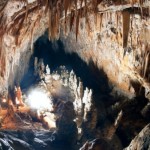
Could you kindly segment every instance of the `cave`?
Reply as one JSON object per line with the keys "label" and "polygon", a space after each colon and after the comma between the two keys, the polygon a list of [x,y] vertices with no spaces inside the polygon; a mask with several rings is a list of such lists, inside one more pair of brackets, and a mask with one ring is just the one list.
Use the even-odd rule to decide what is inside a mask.
{"label": "cave", "polygon": [[150,44],[150,0],[1,0],[0,5],[0,149],[4,150],[150,150]]}

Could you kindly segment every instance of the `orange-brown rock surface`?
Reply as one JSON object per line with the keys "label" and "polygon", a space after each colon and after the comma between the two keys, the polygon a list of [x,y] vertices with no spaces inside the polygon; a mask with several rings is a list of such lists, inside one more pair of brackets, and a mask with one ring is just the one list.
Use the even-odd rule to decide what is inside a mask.
{"label": "orange-brown rock surface", "polygon": [[[98,68],[102,68],[107,75],[110,82],[121,91],[131,95],[137,94],[139,92],[136,87],[143,86],[145,89],[145,95],[149,98],[148,92],[149,92],[149,49],[149,39],[150,27],[149,8],[150,2],[146,0],[140,1],[139,0],[135,1],[126,0],[122,1],[117,0],[107,1],[85,1],[81,3],[79,2],[57,0],[53,2],[48,1],[32,0],[23,1],[15,0],[7,0],[0,3],[1,8],[0,29],[1,36],[0,53],[0,77],[1,89],[6,89],[15,82],[19,82],[26,68],[28,63],[23,63],[24,61],[28,62],[32,53],[33,43],[49,26],[49,39],[59,38],[60,24],[64,28],[63,32],[66,32],[61,35],[63,41],[67,52],[76,52],[82,59],[88,63],[93,62]],[[64,34],[69,36],[64,39]],[[15,80],[16,76],[19,80]],[[70,29],[72,32],[68,33]],[[67,17],[64,17],[65,13]]]}

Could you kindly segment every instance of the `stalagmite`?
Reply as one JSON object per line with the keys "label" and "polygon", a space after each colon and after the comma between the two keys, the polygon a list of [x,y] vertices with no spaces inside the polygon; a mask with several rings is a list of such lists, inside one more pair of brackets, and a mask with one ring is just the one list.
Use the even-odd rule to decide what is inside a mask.
{"label": "stalagmite", "polygon": [[51,71],[50,73],[50,69],[48,65],[46,65],[46,74],[49,75],[50,75]]}
{"label": "stalagmite", "polygon": [[73,69],[70,73],[69,81],[69,85],[73,90],[73,85],[74,83],[73,84],[74,74]]}
{"label": "stalagmite", "polygon": [[80,80],[79,83],[77,90],[77,94],[79,98],[82,98],[84,93],[83,84]]}
{"label": "stalagmite", "polygon": [[87,120],[87,116],[88,112],[90,112],[92,104],[92,90],[89,90],[87,87],[84,92],[84,95],[82,100],[85,105],[84,110],[84,120]]}
{"label": "stalagmite", "polygon": [[36,56],[34,59],[34,75],[36,76],[38,73],[38,58]]}
{"label": "stalagmite", "polygon": [[[108,145],[113,144],[110,147],[117,150],[123,149],[144,126],[149,122],[150,78],[150,51],[149,47],[150,41],[150,17],[150,4],[148,0],[55,0],[0,0],[0,96],[6,88],[7,94],[0,99],[0,117],[4,119],[4,123],[1,128],[5,130],[6,128],[14,130],[11,136],[7,135],[9,131],[6,133],[0,130],[0,144],[3,149],[15,149],[16,143],[22,144],[24,140],[29,144],[23,143],[29,148],[23,148],[28,150],[33,143],[33,149],[46,149],[54,145],[58,145],[62,142],[65,145],[72,143],[75,150],[86,141],[93,140],[87,143],[80,149],[106,149]],[[138,147],[148,149],[148,142],[142,143],[149,140],[147,135],[142,130],[142,141],[140,135],[131,142],[130,148],[134,149]],[[13,134],[19,129],[32,129],[39,132],[32,137],[26,135],[27,133],[21,133]],[[63,65],[58,68],[58,64],[63,62],[64,57],[71,58],[67,62],[66,69]],[[25,88],[15,87],[15,93],[11,92],[16,82]],[[53,57],[53,48],[59,62]],[[47,48],[52,50],[46,56]],[[27,96],[23,98],[21,94],[25,92]],[[51,133],[52,127],[54,127],[55,133]],[[34,47],[37,43],[37,49],[33,52]],[[50,131],[46,130],[46,137],[45,134],[45,125]],[[32,57],[39,55],[34,61]],[[49,63],[51,69],[47,64],[45,68],[45,63]],[[56,49],[54,48],[56,43],[58,44]],[[35,93],[32,96],[32,89]],[[114,147],[116,144],[119,148]],[[77,77],[81,77],[82,81]],[[38,93],[42,92],[42,96]],[[149,129],[147,125],[146,130]],[[50,43],[47,37],[49,37]],[[38,139],[39,137],[44,139]]]}

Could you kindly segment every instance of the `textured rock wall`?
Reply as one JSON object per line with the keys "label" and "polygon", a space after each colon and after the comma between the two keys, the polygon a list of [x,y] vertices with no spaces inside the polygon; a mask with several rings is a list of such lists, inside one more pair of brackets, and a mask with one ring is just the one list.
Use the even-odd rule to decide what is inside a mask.
{"label": "textured rock wall", "polygon": [[97,15],[93,14],[86,14],[89,16],[87,21],[84,17],[80,19],[79,28],[79,33],[77,43],[75,43],[76,38],[75,31],[75,27],[72,32],[66,32],[67,36],[65,39],[62,35],[62,40],[64,43],[66,51],[70,53],[74,52],[78,54],[81,58],[89,64],[92,62],[99,68],[104,70],[109,80],[116,88],[129,96],[133,96],[138,94],[139,92],[138,88],[143,86],[146,90],[145,96],[149,97],[146,92],[150,90],[149,82],[150,80],[149,74],[150,66],[149,56],[150,50],[150,43],[149,39],[150,31],[150,17],[147,16],[146,7],[141,8],[137,6],[133,7],[127,4],[123,5],[111,5],[106,9],[103,5],[99,5],[99,10],[101,10]]}
{"label": "textured rock wall", "polygon": [[148,124],[148,125],[144,127],[140,133],[133,139],[128,147],[123,150],[136,150],[134,149],[141,150],[148,149],[149,150],[150,148],[150,124]]}
{"label": "textured rock wall", "polygon": [[[23,63],[18,69],[17,65],[24,60],[28,61],[32,51],[27,54],[26,50],[33,49],[33,42],[44,32],[48,25],[47,24],[49,21],[49,26],[51,31],[50,36],[58,35],[54,32],[59,32],[59,27],[54,25],[61,23],[65,33],[61,36],[66,48],[66,52],[75,52],[85,61],[90,64],[92,61],[99,68],[103,69],[109,79],[110,83],[114,85],[114,87],[130,96],[132,96],[139,93],[140,86],[145,88],[145,96],[149,98],[150,97],[149,93],[150,89],[149,82],[149,74],[150,66],[149,59],[150,55],[149,48],[150,42],[149,44],[150,23],[149,10],[150,2],[146,0],[141,1],[137,0],[132,1],[128,0],[122,1],[118,0],[106,1],[91,1],[85,1],[80,7],[77,3],[73,4],[69,0],[71,6],[67,5],[67,0],[63,3],[65,8],[60,8],[60,0],[52,3],[46,3],[46,1],[29,0],[27,1],[12,0],[6,1],[4,0],[0,3],[1,7],[1,12],[0,16],[1,20],[0,25],[1,40],[0,49],[0,76],[1,90],[13,83],[15,78],[20,79],[27,65],[27,63]],[[63,9],[65,10],[67,17],[65,20]],[[75,9],[79,10],[73,13],[69,10],[74,10]],[[50,13],[48,22],[48,16],[46,12]],[[85,5],[86,7],[85,11],[82,9]],[[14,67],[21,71],[15,71]],[[73,32],[69,32],[71,27]],[[54,4],[54,8],[50,6]],[[66,39],[64,35],[68,35]],[[16,72],[22,72],[22,73],[17,73],[17,77]],[[60,19],[60,22],[57,20]],[[26,56],[22,55],[26,54]]]}
{"label": "textured rock wall", "polygon": [[33,51],[33,43],[39,36],[43,34],[46,28],[46,17],[43,11],[43,5],[39,6],[37,2],[32,0],[33,1],[27,1],[11,0],[9,1],[4,1],[1,13],[1,19],[0,24],[1,28],[0,31],[1,35],[0,39],[0,85],[1,83],[0,90],[1,92],[8,89],[8,87],[13,85],[15,81],[19,83],[21,79],[29,65],[29,60]]}
{"label": "textured rock wall", "polygon": [[[19,82],[21,78],[28,66],[29,59],[32,53],[33,47],[33,43],[46,29],[48,27],[47,22],[49,22],[49,28],[54,31],[50,33],[50,37],[56,36],[59,27],[54,25],[62,24],[61,29],[64,29],[61,33],[61,39],[64,43],[66,52],[71,53],[75,52],[88,64],[94,63],[97,68],[104,70],[108,78],[111,85],[114,85],[114,88],[130,96],[139,95],[142,88],[140,87],[144,87],[144,93],[147,98],[150,99],[150,77],[149,73],[150,69],[150,25],[149,8],[150,4],[149,0],[114,0],[110,1],[102,0],[96,2],[103,2],[97,6],[97,4],[92,6],[85,9],[87,11],[84,15],[82,9],[81,10],[73,12],[70,17],[70,11],[67,12],[68,6],[65,9],[67,17],[65,18],[62,10],[61,15],[54,9],[56,8],[48,5],[49,11],[49,20],[48,15],[44,15],[46,11],[45,6],[46,1],[34,0],[9,0],[7,1],[3,0],[0,4],[1,13],[0,14],[0,89],[0,94],[4,90],[13,85],[14,81]],[[124,110],[135,109],[140,112],[140,117],[141,115],[140,108],[136,108],[139,103],[135,104],[131,101],[132,105],[128,105]],[[149,111],[144,111],[149,109],[149,102],[143,109],[142,113],[147,117]],[[79,7],[76,3],[76,6],[71,9],[78,9]],[[125,119],[124,123],[132,124]],[[93,6],[97,12],[93,11]],[[129,110],[129,116],[132,114]],[[85,2],[90,2],[85,0],[84,5],[85,7]],[[92,0],[93,4],[96,0]],[[72,32],[70,32],[70,28],[72,28]],[[110,127],[110,135],[112,133]],[[58,0],[57,2],[63,2]],[[46,2],[52,2],[51,0]],[[100,109],[99,112],[103,112]]]}

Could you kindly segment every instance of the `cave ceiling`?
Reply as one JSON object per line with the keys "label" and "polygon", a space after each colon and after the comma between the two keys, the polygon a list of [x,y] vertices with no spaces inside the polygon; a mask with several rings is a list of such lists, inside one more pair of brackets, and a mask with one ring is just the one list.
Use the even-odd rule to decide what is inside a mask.
{"label": "cave ceiling", "polygon": [[[124,72],[130,72],[127,76],[134,76],[133,79],[137,79],[144,87],[149,89],[149,82],[144,79],[148,80],[147,70],[149,63],[149,34],[149,12],[150,0],[84,0],[1,0],[0,5],[0,71],[0,81],[2,85],[6,85],[7,80],[10,75],[10,68],[13,68],[13,65],[17,63],[20,57],[20,53],[30,48],[32,51],[33,47],[33,44],[38,37],[44,33],[47,28],[48,30],[48,36],[51,41],[59,39],[61,32],[62,28],[64,37],[68,35],[69,32],[73,32],[75,36],[74,43],[81,42],[77,39],[82,35],[79,28],[85,28],[89,39],[92,33],[101,34],[101,28],[103,28],[105,20],[109,18],[114,19],[114,14],[115,12],[116,27],[121,30],[116,32],[116,28],[111,28],[112,32],[117,36],[115,41],[120,47],[118,48],[128,49],[128,39],[130,31],[130,25],[133,21],[131,19],[132,14],[140,16],[148,30],[143,31],[146,33],[143,36],[145,36],[144,40],[142,36],[140,36],[141,42],[137,43],[142,46],[143,40],[144,42],[146,52],[142,58],[144,63],[135,71],[129,71],[130,69],[132,70],[132,66],[127,67],[128,69],[126,70],[126,64],[122,67]],[[93,23],[100,26],[100,27],[95,30],[99,30],[99,32],[92,30]],[[95,55],[91,51],[90,54],[93,60],[99,63]],[[84,51],[85,60],[88,59],[89,54]],[[84,25],[80,23],[83,18],[85,19]],[[92,21],[90,15],[92,15],[94,19]],[[117,27],[119,23],[123,27]],[[119,21],[121,15],[122,22]],[[132,39],[130,42],[132,46]],[[112,76],[112,82],[114,79]],[[126,89],[128,88],[123,85]],[[105,37],[107,42],[107,37]],[[120,56],[115,56],[119,57],[120,60]]]}

